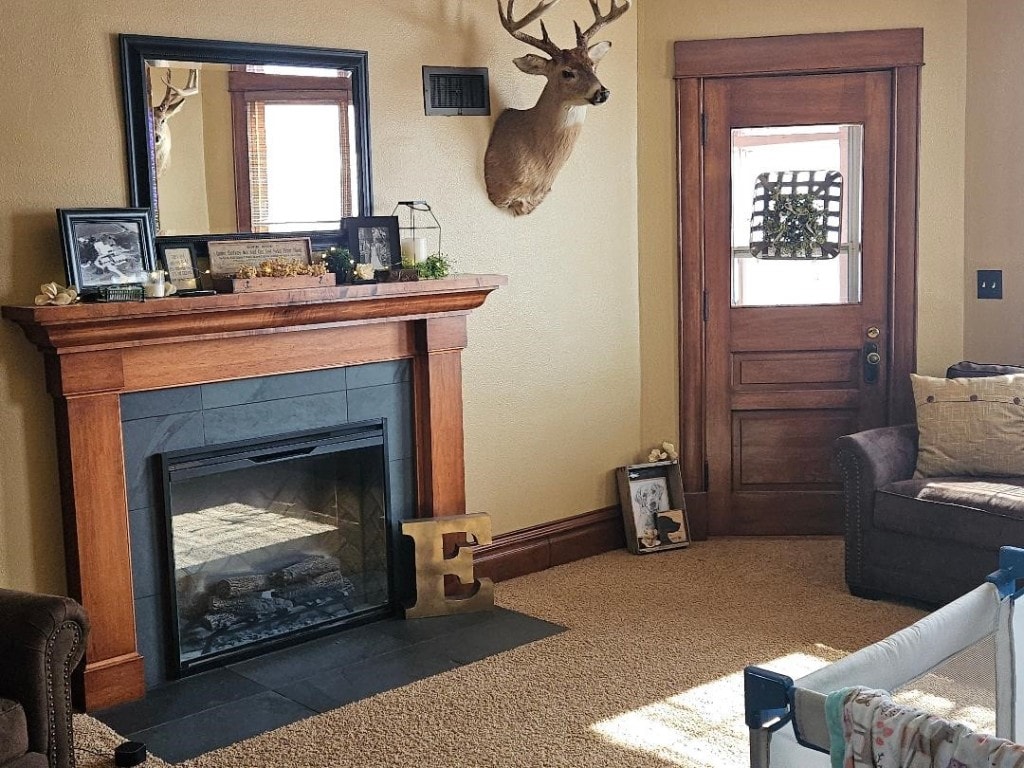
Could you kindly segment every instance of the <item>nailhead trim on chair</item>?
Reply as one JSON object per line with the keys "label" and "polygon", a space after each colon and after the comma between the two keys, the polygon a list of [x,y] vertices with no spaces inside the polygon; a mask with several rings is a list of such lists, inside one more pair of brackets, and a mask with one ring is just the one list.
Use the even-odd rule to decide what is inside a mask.
{"label": "nailhead trim on chair", "polygon": [[[845,538],[845,558],[846,562],[848,587],[851,573],[858,584],[863,581],[862,532],[861,526],[862,518],[860,511],[860,496],[861,476],[859,464],[850,451],[838,451],[837,457],[843,478],[844,494],[846,498],[845,511],[845,526],[847,534]],[[852,486],[850,480],[850,465],[854,466],[855,482]],[[855,552],[851,553],[851,538],[855,545]],[[850,492],[851,487],[855,490]]]}
{"label": "nailhead trim on chair", "polygon": [[73,745],[73,726],[70,679],[72,670],[70,663],[82,639],[81,627],[77,622],[65,621],[48,637],[45,659],[47,682],[47,701],[48,707],[49,741],[47,752],[50,768],[59,768],[56,761],[56,715],[54,703],[52,668],[53,648],[58,638],[67,628],[74,633],[74,642],[72,648],[65,661],[63,674],[65,703],[67,714],[67,740],[70,768],[74,768],[76,762]]}

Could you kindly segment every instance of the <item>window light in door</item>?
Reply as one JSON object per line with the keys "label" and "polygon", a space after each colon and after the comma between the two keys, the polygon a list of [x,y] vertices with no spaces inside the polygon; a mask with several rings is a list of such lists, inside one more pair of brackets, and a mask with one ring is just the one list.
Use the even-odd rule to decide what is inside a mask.
{"label": "window light in door", "polygon": [[750,227],[750,255],[762,259],[833,259],[839,254],[841,243],[840,239],[843,185],[843,177],[838,170],[796,170],[759,173],[755,182],[753,204]]}

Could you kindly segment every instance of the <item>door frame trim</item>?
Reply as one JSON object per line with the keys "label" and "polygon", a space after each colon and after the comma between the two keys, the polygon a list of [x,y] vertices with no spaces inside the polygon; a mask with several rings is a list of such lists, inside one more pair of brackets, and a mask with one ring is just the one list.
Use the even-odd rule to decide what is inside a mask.
{"label": "door frame trim", "polygon": [[705,313],[705,275],[704,271],[702,109],[704,81],[709,78],[838,72],[888,71],[893,79],[891,250],[889,312],[892,325],[887,348],[889,424],[912,422],[915,413],[908,375],[916,368],[917,269],[918,257],[918,164],[920,120],[920,68],[923,64],[923,28],[912,28],[747,38],[681,41],[674,43],[677,112],[680,326],[680,366],[679,371],[681,463],[691,509],[698,513],[691,522],[694,538],[704,538],[707,530],[706,504]]}

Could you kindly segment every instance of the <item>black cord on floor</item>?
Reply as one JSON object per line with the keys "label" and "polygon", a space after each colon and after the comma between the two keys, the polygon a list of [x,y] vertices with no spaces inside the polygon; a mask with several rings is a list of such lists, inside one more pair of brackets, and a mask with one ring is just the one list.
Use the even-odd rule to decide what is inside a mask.
{"label": "black cord on floor", "polygon": [[111,753],[110,751],[106,752],[102,752],[88,748],[76,745],[74,748],[75,751],[81,751],[89,753],[97,756],[104,757],[109,757]]}

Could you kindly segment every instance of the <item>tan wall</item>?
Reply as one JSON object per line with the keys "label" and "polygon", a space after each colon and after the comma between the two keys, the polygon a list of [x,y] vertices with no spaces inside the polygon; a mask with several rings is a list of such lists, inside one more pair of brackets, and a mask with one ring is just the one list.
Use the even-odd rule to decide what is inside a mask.
{"label": "tan wall", "polygon": [[[977,361],[1024,363],[1024,221],[1024,159],[1018,141],[1024,121],[1024,52],[1020,35],[1007,35],[1006,30],[1024,30],[1024,5],[1017,0],[988,0],[968,4],[968,25],[965,212],[965,305],[966,309],[965,358]],[[1002,301],[976,299],[976,273],[978,269],[1003,269],[1004,288]]]}
{"label": "tan wall", "polygon": [[[186,98],[180,109],[166,123],[171,138],[170,151],[163,171],[158,174],[157,187],[160,213],[159,222],[159,234],[179,235],[210,231],[207,197],[206,166],[203,147],[205,114],[203,98],[192,96]],[[160,104],[166,89],[161,78],[169,73],[171,83],[180,88],[188,81],[189,67],[150,68],[152,103]]]}
{"label": "tan wall", "polygon": [[202,75],[202,95],[204,115],[204,139],[206,190],[209,222],[209,233],[237,232],[234,178],[234,169],[231,108],[227,68],[204,68]]}
{"label": "tan wall", "polygon": [[[461,271],[506,273],[511,281],[470,318],[470,346],[464,357],[467,488],[469,509],[491,513],[498,533],[614,504],[611,468],[636,458],[640,448],[636,188],[636,12],[607,30],[615,46],[602,65],[602,77],[614,94],[609,104],[592,110],[577,149],[546,202],[531,216],[515,220],[491,207],[482,188],[482,158],[491,124],[487,118],[427,118],[422,114],[421,64],[489,66],[496,105],[529,105],[542,83],[516,70],[510,60],[529,51],[500,31],[493,4],[450,0],[269,1],[180,0],[140,3],[127,0],[6,0],[0,34],[6,105],[0,116],[0,303],[29,303],[41,281],[62,278],[62,263],[54,207],[127,205],[116,34],[120,32],[355,48],[369,50],[376,210],[388,214],[398,199],[431,200],[444,229],[445,248]],[[0,586],[54,590],[63,588],[59,501],[51,403],[43,388],[42,358],[11,323],[0,323],[0,557]],[[574,0],[553,12],[549,29],[561,42],[571,40],[570,14],[589,15],[588,4]]]}
{"label": "tan wall", "polygon": [[643,379],[642,434],[644,444],[679,435],[678,384],[678,296],[675,129],[672,42],[681,39],[739,37],[880,28],[923,27],[925,31],[925,62],[922,80],[922,124],[920,154],[920,246],[918,370],[935,374],[962,356],[963,322],[963,211],[965,78],[966,58],[966,0],[872,0],[807,2],[803,0],[780,0],[769,7],[742,0],[646,0],[637,3],[639,16],[639,179],[641,344]]}

